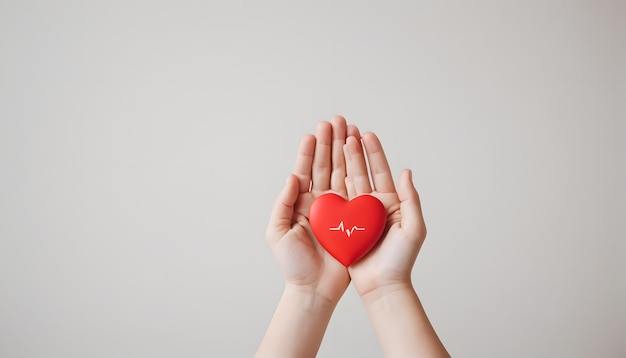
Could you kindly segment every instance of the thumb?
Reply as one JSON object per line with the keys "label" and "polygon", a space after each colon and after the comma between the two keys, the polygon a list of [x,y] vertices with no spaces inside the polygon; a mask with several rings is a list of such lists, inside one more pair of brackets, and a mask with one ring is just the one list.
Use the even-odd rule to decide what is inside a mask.
{"label": "thumb", "polygon": [[398,196],[400,200],[401,226],[405,229],[416,234],[420,239],[424,239],[426,235],[426,229],[422,213],[420,199],[417,191],[412,181],[412,171],[409,169],[405,169],[400,176],[397,190]]}
{"label": "thumb", "polygon": [[279,238],[283,236],[291,229],[295,203],[297,201],[299,190],[299,178],[293,174],[290,174],[286,181],[285,185],[276,199],[271,213],[266,233],[267,240],[271,247],[275,245]]}

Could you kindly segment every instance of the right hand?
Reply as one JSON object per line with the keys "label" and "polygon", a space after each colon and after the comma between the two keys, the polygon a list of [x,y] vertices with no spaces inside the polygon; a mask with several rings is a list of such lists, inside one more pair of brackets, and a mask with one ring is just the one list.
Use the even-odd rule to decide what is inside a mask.
{"label": "right hand", "polygon": [[349,285],[350,277],[346,268],[336,260],[321,246],[312,233],[308,219],[308,213],[311,203],[319,196],[328,192],[333,192],[347,198],[345,163],[343,149],[346,140],[347,126],[344,118],[337,116],[330,122],[321,122],[317,128],[316,135],[307,135],[301,141],[293,174],[288,177],[285,185],[274,205],[266,232],[266,238],[284,276],[287,289],[292,289],[324,299],[332,303],[337,303]]}

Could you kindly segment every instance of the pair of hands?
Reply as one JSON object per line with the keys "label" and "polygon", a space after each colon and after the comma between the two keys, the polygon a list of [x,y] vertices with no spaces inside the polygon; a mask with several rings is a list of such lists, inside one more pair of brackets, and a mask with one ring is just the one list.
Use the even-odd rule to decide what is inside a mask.
{"label": "pair of hands", "polygon": [[[293,174],[289,176],[274,205],[266,233],[266,237],[286,281],[286,288],[306,294],[331,304],[337,303],[352,280],[359,295],[363,298],[370,296],[382,296],[395,290],[411,287],[411,270],[426,234],[418,193],[413,185],[410,170],[402,171],[396,190],[389,165],[380,142],[376,135],[369,132],[361,135],[356,126],[347,124],[343,117],[336,116],[329,122],[320,122],[314,135],[307,135],[301,141]],[[337,261],[321,246],[312,233],[308,220],[309,207],[316,197],[329,192],[333,192],[349,200],[361,194],[371,194],[383,203],[387,213],[387,223],[383,236],[372,250],[358,262],[347,268]]]}

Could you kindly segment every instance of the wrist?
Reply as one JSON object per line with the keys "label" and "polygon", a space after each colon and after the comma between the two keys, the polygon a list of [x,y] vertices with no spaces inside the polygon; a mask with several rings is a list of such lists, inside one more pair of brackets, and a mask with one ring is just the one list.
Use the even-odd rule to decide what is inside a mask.
{"label": "wrist", "polygon": [[315,288],[305,286],[290,284],[286,284],[283,294],[282,300],[283,299],[301,308],[304,313],[318,317],[325,317],[331,315],[338,302],[339,301],[324,296],[316,292]]}
{"label": "wrist", "polygon": [[394,297],[407,296],[405,295],[416,296],[415,290],[410,280],[406,280],[404,281],[400,281],[378,286],[360,295],[361,299],[366,307],[367,308],[373,308],[377,306],[383,306],[381,308],[386,306],[392,302]]}
{"label": "wrist", "polygon": [[410,282],[403,282],[378,288],[361,297],[365,306],[385,356],[402,357],[450,357],[438,337],[427,316],[415,290]]}
{"label": "wrist", "polygon": [[288,284],[285,288],[264,338],[256,353],[256,357],[315,357],[336,304],[337,303],[317,294],[308,287]]}

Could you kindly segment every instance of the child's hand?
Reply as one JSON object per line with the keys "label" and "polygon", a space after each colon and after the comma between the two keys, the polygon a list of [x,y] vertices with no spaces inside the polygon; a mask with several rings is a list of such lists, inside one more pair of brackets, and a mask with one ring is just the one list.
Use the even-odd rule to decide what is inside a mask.
{"label": "child's hand", "polygon": [[[380,141],[374,133],[365,133],[360,139],[357,131],[355,136],[349,137],[344,148],[347,167],[347,189],[350,198],[362,194],[370,194],[381,200],[387,211],[387,221],[386,230],[379,242],[366,256],[349,268],[350,275],[358,292],[362,297],[369,294],[383,295],[391,290],[411,288],[411,270],[426,234],[426,230],[421,210],[418,194],[412,183],[412,171],[406,170],[400,175],[397,192],[390,169]],[[362,140],[370,167],[371,177],[368,173],[365,155],[361,145]],[[370,176],[373,182],[374,188],[370,185]]]}
{"label": "child's hand", "polygon": [[286,289],[293,289],[322,298],[336,304],[345,291],[350,281],[347,269],[326,252],[313,235],[308,220],[309,207],[315,198],[327,192],[334,192],[346,198],[347,194],[345,183],[346,176],[343,149],[345,142],[347,129],[345,120],[341,117],[334,117],[331,122],[322,122],[317,126],[316,136],[310,135],[304,137],[301,142],[293,174],[289,176],[285,185],[274,205],[266,234],[267,240],[286,280]]}
{"label": "child's hand", "polygon": [[[362,194],[370,194],[381,200],[387,211],[386,233],[368,254],[349,268],[350,275],[358,292],[362,299],[385,356],[402,357],[450,357],[430,323],[411,282],[411,271],[426,234],[418,193],[412,183],[412,172],[406,169],[399,178],[397,192],[395,187],[387,160],[379,140],[373,133],[365,133],[362,139],[370,169],[368,174],[365,157],[357,131],[357,135],[349,137],[344,148],[347,171],[347,189],[350,198]],[[370,184],[371,177],[374,187]]]}

